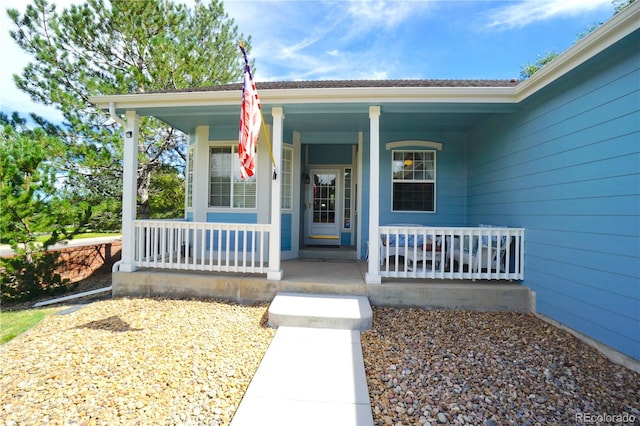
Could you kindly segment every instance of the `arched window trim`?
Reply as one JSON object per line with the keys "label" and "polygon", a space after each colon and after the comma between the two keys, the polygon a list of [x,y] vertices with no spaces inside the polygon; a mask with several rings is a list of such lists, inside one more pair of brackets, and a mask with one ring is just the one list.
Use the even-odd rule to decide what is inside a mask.
{"label": "arched window trim", "polygon": [[419,147],[435,149],[441,152],[443,144],[439,142],[420,140],[403,140],[399,141],[389,142],[385,144],[385,149],[390,150],[399,148],[412,147]]}

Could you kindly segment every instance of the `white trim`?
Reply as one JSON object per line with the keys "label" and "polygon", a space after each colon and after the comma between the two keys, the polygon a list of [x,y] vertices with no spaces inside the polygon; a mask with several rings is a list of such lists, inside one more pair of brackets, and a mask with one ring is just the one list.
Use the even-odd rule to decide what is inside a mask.
{"label": "white trim", "polygon": [[301,178],[302,174],[301,169],[301,132],[293,131],[293,146],[294,150],[293,157],[293,202],[291,242],[291,253],[294,258],[297,258],[299,253],[300,237],[300,223],[301,205],[300,201],[301,185]]}
{"label": "white trim", "polygon": [[369,247],[368,270],[364,281],[368,284],[381,284],[381,277],[378,266],[379,258],[379,192],[379,169],[380,129],[379,127],[381,110],[381,106],[369,106],[370,130],[370,155],[369,164],[375,165],[369,168],[369,180],[370,184],[369,193]]}
{"label": "white trim", "polygon": [[[287,144],[283,143],[282,152],[283,150],[283,161],[284,159],[284,153],[288,151],[291,153],[291,168],[290,172],[291,174],[289,177],[290,182],[288,182],[291,187],[290,203],[291,207],[284,207],[284,205],[281,206],[281,211],[284,213],[292,213],[293,209],[293,206],[295,202],[294,192],[294,184],[293,186],[294,177],[293,170],[294,168],[293,163],[294,165],[295,150],[292,144]],[[280,185],[285,185],[284,176],[283,174],[283,178]],[[281,168],[284,170],[284,160]],[[283,197],[283,192],[280,196]]]}
{"label": "white trim", "polygon": [[280,281],[283,277],[283,272],[281,268],[281,243],[280,239],[281,231],[281,167],[282,161],[283,127],[284,113],[282,107],[272,107],[273,126],[272,135],[273,135],[272,146],[275,163],[274,169],[277,177],[271,181],[271,213],[270,217],[271,227],[271,231],[269,241],[269,268],[266,279]]}
{"label": "white trim", "polygon": [[[433,214],[437,213],[437,152],[432,149],[425,150],[415,149],[396,149],[392,151],[391,158],[391,171],[390,206],[391,212],[400,214],[407,213]],[[394,179],[393,172],[393,164],[394,158],[393,154],[396,152],[409,152],[413,153],[418,152],[429,153],[433,153],[433,179],[411,180]],[[394,183],[404,183],[433,183],[433,210],[394,210],[394,189],[393,187]]]}
{"label": "white trim", "polygon": [[[267,144],[267,140],[263,131],[261,131],[257,145],[257,181],[256,208],[253,210],[257,212],[257,223],[264,224],[270,223],[270,210],[271,178],[271,158]],[[266,127],[269,134],[272,134],[272,125],[267,123]]]}
{"label": "white trim", "polygon": [[[185,172],[185,199],[184,203],[185,209],[185,220],[186,218],[186,211],[193,211],[193,186],[195,178],[195,146],[188,144],[187,147],[187,158]],[[189,198],[191,198],[191,203],[189,203]],[[189,178],[191,178],[191,182],[189,182]]]}
{"label": "white trim", "polygon": [[363,176],[362,172],[363,164],[363,142],[364,134],[361,130],[358,134],[357,157],[356,164],[357,182],[355,195],[357,199],[357,203],[355,215],[356,219],[356,242],[357,258],[360,258],[362,250],[362,214],[361,216],[362,209],[362,188]]}
{"label": "white trim", "polygon": [[135,245],[134,222],[137,217],[137,178],[138,160],[139,118],[135,111],[126,111],[126,126],[124,134],[123,153],[123,181],[122,204],[122,245],[120,271],[125,272],[132,272],[136,270],[134,249]]}
{"label": "white trim", "polygon": [[101,288],[79,293],[61,297],[45,301],[39,302],[34,304],[33,307],[39,307],[62,302],[96,294],[112,291],[112,285],[107,287]]}
{"label": "white trim", "polygon": [[[331,103],[407,102],[411,103],[428,101],[432,103],[479,103],[483,102],[508,104],[515,102],[516,94],[516,87],[375,87],[267,89],[260,90],[260,98],[263,105],[272,104],[285,105],[298,104]],[[91,97],[90,101],[95,103],[100,109],[106,109],[110,103],[114,103],[117,111],[124,108],[150,108],[225,105],[233,106],[238,104],[238,90],[219,90],[215,91],[115,95]]]}
{"label": "white trim", "polygon": [[192,190],[193,191],[192,200],[192,220],[195,222],[207,222],[207,208],[209,207],[210,169],[209,160],[210,162],[210,147],[209,134],[210,130],[209,126],[204,125],[196,127],[195,134],[194,161],[194,169],[193,167],[194,178]]}
{"label": "white trim", "polygon": [[439,142],[428,141],[418,140],[405,140],[401,141],[397,141],[391,142],[385,144],[385,149],[388,150],[407,147],[415,147],[432,148],[441,151],[443,144]]}

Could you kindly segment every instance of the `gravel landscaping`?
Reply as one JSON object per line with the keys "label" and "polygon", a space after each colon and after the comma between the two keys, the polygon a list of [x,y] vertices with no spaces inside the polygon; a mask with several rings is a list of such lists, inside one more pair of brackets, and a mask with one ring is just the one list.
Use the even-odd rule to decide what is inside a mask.
{"label": "gravel landscaping", "polygon": [[566,332],[548,324],[535,316],[513,313],[489,313],[408,309],[374,308],[373,329],[362,333],[362,346],[375,425],[451,424],[516,425],[621,424],[640,424],[640,375],[609,361],[592,348]]}
{"label": "gravel landscaping", "polygon": [[78,425],[131,425],[200,424],[213,425],[229,423],[275,332],[265,326],[264,316],[267,306],[248,307],[213,301],[184,301],[149,299],[114,299],[96,302],[70,314],[49,316],[35,328],[0,347],[1,371],[0,405],[2,425],[40,425],[45,424]]}
{"label": "gravel landscaping", "polygon": [[[275,332],[265,326],[267,305],[247,306],[212,300],[118,299],[96,301],[68,314],[50,316],[33,329],[0,347],[0,401],[2,425],[33,425],[50,424],[73,425],[228,425]],[[375,425],[460,424],[499,425],[572,424],[640,424],[640,375],[611,362],[571,335],[531,315],[512,313],[487,313],[374,307],[373,329],[362,333],[362,346]]]}

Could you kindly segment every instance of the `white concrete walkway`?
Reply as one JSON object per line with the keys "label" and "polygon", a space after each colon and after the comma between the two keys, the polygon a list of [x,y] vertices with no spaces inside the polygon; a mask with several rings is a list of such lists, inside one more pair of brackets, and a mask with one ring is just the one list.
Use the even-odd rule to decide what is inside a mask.
{"label": "white concrete walkway", "polygon": [[[372,315],[368,300],[365,306],[361,296],[328,297],[285,294],[276,296],[272,304],[277,308],[279,321],[285,321],[285,304],[292,302],[292,310],[296,323],[300,322],[299,312],[306,311],[311,319],[311,326],[304,327],[280,325],[231,423],[232,426],[297,426],[326,425],[364,426],[373,425],[373,421],[360,340],[360,331],[343,327],[333,318],[328,318],[327,323],[318,321],[318,317],[327,317],[326,312],[334,312],[337,317],[353,318],[353,310],[364,311],[364,315]],[[337,328],[321,328],[326,324]]]}

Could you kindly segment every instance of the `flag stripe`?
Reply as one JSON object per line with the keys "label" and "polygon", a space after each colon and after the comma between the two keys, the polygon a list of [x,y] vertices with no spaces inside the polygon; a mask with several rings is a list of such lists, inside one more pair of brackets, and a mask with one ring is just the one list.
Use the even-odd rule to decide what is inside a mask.
{"label": "flag stripe", "polygon": [[245,62],[243,91],[239,135],[239,146],[238,150],[240,165],[240,174],[243,179],[251,178],[255,172],[255,147],[260,133],[261,125],[261,106],[256,87],[253,81],[245,50],[240,47],[244,56]]}

